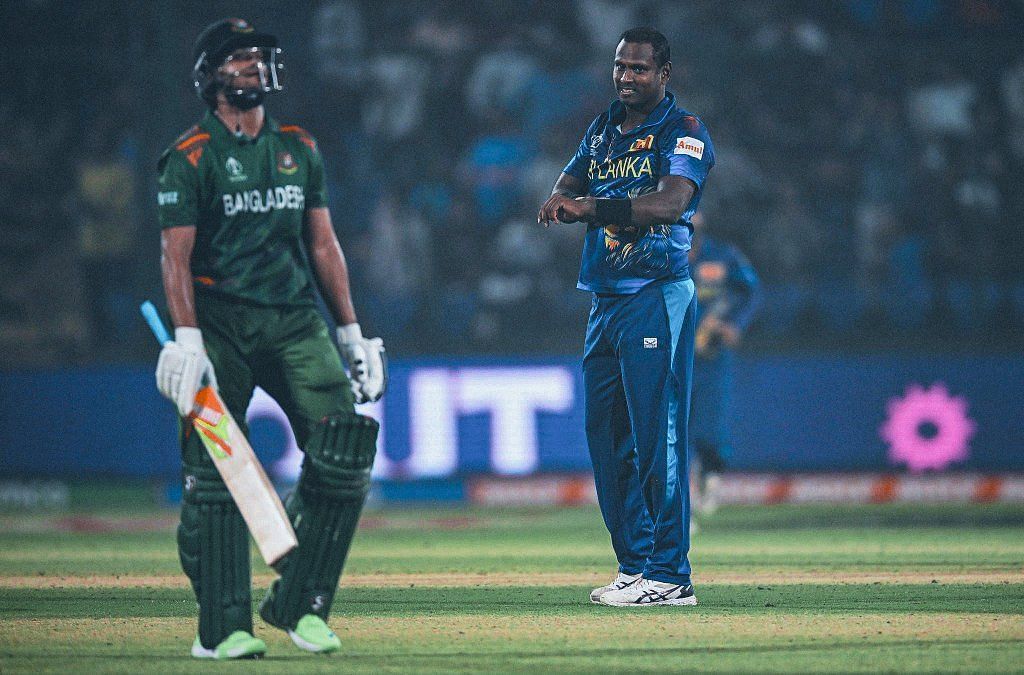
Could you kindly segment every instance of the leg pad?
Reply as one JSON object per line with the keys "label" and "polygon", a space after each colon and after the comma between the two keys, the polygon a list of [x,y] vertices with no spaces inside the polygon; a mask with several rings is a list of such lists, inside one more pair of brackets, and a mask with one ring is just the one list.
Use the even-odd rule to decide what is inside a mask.
{"label": "leg pad", "polygon": [[300,545],[278,565],[282,577],[275,582],[260,608],[261,615],[269,624],[291,630],[301,617],[311,613],[327,620],[340,577],[370,484],[370,473],[375,455],[379,424],[371,418],[355,414],[330,417],[317,426],[307,444],[302,473],[296,489],[288,498],[286,505]]}
{"label": "leg pad", "polygon": [[237,629],[252,633],[252,619],[249,534],[243,519],[216,470],[208,467],[192,467],[185,465],[184,470],[184,488],[181,519],[177,534],[180,560],[184,571],[191,581],[199,606],[199,638],[204,648],[212,649]]}

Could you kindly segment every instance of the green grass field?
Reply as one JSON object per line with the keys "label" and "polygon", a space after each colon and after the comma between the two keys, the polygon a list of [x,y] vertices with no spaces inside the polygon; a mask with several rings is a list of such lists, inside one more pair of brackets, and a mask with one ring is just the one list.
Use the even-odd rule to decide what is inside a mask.
{"label": "green grass field", "polygon": [[[1024,506],[735,507],[724,510],[695,536],[692,556],[699,607],[619,609],[589,604],[587,592],[614,572],[610,546],[596,508],[503,510],[420,508],[367,510],[338,595],[331,623],[346,645],[342,654],[322,658],[297,651],[285,635],[256,620],[256,633],[269,642],[268,658],[258,662],[219,664],[193,661],[186,655],[195,631],[194,600],[177,562],[173,536],[174,512],[132,507],[132,500],[120,500],[114,509],[85,504],[70,514],[0,514],[0,672],[175,672],[231,668],[264,672],[583,671],[741,670],[746,671],[1018,671],[1024,670]],[[257,602],[270,578],[269,570],[257,561],[253,577]]]}

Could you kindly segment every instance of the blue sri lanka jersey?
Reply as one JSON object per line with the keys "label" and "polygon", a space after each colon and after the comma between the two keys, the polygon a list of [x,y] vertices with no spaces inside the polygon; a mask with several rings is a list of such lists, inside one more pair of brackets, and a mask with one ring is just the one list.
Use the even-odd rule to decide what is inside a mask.
{"label": "blue sri lanka jersey", "polygon": [[713,316],[718,319],[730,322],[742,331],[748,327],[760,305],[760,282],[754,269],[745,256],[735,247],[706,236],[701,236],[690,263],[698,297],[698,321],[705,316]]}
{"label": "blue sri lanka jersey", "polygon": [[618,128],[625,119],[627,109],[618,99],[590,125],[577,151],[563,171],[588,183],[587,194],[600,198],[634,198],[657,190],[659,180],[666,175],[682,176],[696,184],[695,193],[678,221],[650,226],[588,225],[577,288],[598,293],[630,294],[652,283],[687,279],[689,274],[687,257],[692,229],[690,219],[698,207],[708,173],[716,160],[708,131],[698,118],[676,106],[674,94],[668,93],[641,125],[624,134]]}

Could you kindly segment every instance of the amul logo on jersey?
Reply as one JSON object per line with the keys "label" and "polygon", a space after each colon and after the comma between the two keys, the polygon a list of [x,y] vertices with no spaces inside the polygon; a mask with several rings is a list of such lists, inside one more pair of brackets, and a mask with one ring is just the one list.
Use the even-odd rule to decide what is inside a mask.
{"label": "amul logo on jersey", "polygon": [[303,211],[305,201],[303,188],[297,184],[269,189],[264,192],[259,190],[254,190],[222,195],[225,216],[232,217],[240,213],[264,213],[274,210],[292,209]]}

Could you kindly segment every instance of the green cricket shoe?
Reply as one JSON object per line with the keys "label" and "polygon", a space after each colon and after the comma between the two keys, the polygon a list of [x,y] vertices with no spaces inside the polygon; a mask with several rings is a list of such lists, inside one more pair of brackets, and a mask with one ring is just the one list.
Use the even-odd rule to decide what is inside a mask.
{"label": "green cricket shoe", "polygon": [[287,631],[293,642],[300,648],[307,651],[317,653],[327,653],[336,651],[341,648],[341,641],[337,636],[319,616],[312,614],[306,614],[299,620],[294,629]]}
{"label": "green cricket shoe", "polygon": [[221,660],[238,659],[254,659],[262,657],[267,649],[265,642],[242,629],[234,632],[214,648],[210,649],[203,647],[198,636],[196,637],[191,650],[191,655],[196,658],[201,658]]}

